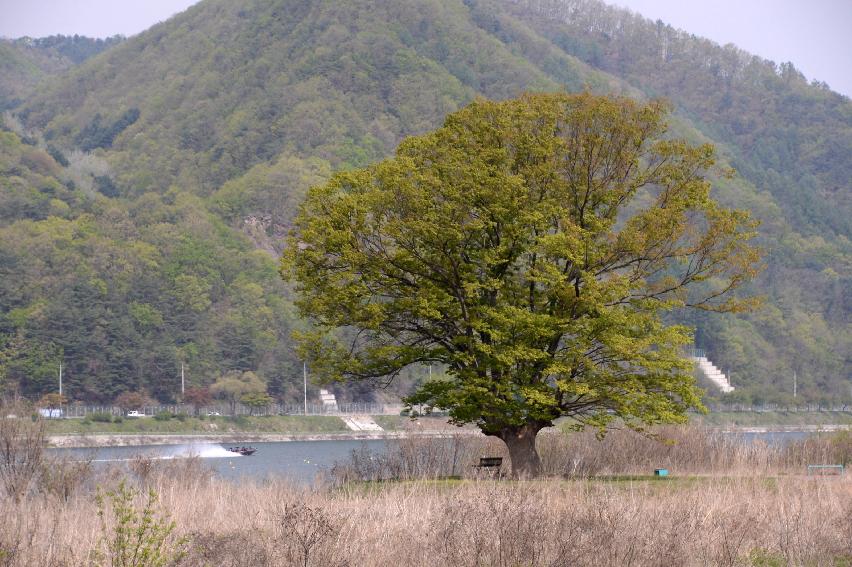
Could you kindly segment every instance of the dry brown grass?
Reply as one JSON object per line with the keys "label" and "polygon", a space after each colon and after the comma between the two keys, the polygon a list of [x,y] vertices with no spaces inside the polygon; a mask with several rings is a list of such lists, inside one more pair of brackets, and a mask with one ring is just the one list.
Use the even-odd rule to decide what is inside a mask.
{"label": "dry brown grass", "polygon": [[596,439],[593,431],[568,435],[556,434],[540,435],[538,446],[542,455],[544,471],[552,475],[587,476],[614,474],[646,474],[656,468],[666,468],[681,474],[752,475],[799,474],[805,473],[807,464],[852,464],[852,432],[842,432],[809,437],[801,441],[785,444],[770,444],[759,441],[745,442],[736,435],[698,427],[668,426],[655,428],[652,435],[642,435],[629,430],[612,431],[602,440]]}
{"label": "dry brown grass", "polygon": [[[711,478],[681,482],[629,482],[549,481],[531,482],[466,481],[454,484],[420,481],[331,490],[306,490],[279,483],[238,485],[215,479],[195,483],[159,475],[151,484],[178,527],[178,535],[190,536],[190,552],[180,565],[254,566],[275,565],[616,565],[844,565],[852,561],[852,483],[849,479],[761,478]],[[79,493],[68,502],[41,496],[8,511],[1,529],[0,545],[9,552],[7,565],[84,565],[101,536],[93,502]]]}
{"label": "dry brown grass", "polygon": [[[769,444],[759,441],[747,442],[734,435],[698,427],[667,426],[655,428],[652,434],[641,434],[628,430],[613,430],[603,439],[598,439],[593,431],[567,434],[557,431],[545,431],[538,435],[537,447],[541,457],[543,474],[550,477],[583,478],[594,476],[651,474],[656,468],[666,468],[679,474],[739,476],[793,474],[805,474],[807,464],[852,464],[852,432],[842,432],[810,437],[802,441],[786,444]],[[354,481],[370,481],[390,479],[432,479],[450,477],[471,477],[475,475],[474,466],[482,456],[503,456],[505,473],[508,469],[509,458],[504,444],[493,438],[461,435],[445,439],[413,438],[389,441],[383,453],[372,453],[364,449],[353,452],[349,459],[338,464],[331,473],[338,484]]]}
{"label": "dry brown grass", "polygon": [[[717,441],[686,431],[678,447],[667,445],[653,449],[643,438],[614,436],[604,446],[588,437],[543,439],[542,451],[552,472],[568,464],[584,473],[575,479],[553,478],[534,482],[421,480],[406,482],[362,483],[308,489],[279,482],[237,484],[212,477],[197,459],[132,463],[131,483],[157,492],[160,506],[177,525],[174,537],[189,537],[189,552],[178,565],[230,567],[285,565],[563,566],[574,565],[852,565],[852,477],[806,478],[800,463],[838,447],[827,443],[791,450],[765,447],[745,450],[734,447],[715,455]],[[48,490],[34,492],[17,504],[8,496],[0,504],[4,512],[0,535],[0,565],[87,565],[103,535],[90,485],[113,487],[127,474],[114,468],[98,472],[83,488],[62,496]],[[479,449],[417,447],[413,444],[399,449],[410,461],[397,471],[429,470],[424,454],[464,467]],[[591,479],[582,475],[646,472],[652,466],[668,466],[677,474],[670,480]]]}

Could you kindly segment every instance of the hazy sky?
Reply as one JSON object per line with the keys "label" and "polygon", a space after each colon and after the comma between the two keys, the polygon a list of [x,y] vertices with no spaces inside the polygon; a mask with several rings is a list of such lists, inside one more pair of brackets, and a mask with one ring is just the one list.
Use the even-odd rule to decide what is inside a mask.
{"label": "hazy sky", "polygon": [[[608,0],[613,4],[629,8],[654,20],[659,19],[674,26],[723,44],[730,42],[752,53],[777,62],[790,61],[809,78],[825,81],[836,91],[852,96],[852,0]],[[133,35],[193,4],[197,0],[0,0],[0,37],[30,36],[35,37],[57,34],[104,37],[116,34]]]}
{"label": "hazy sky", "polygon": [[660,19],[676,28],[711,39],[721,44],[732,43],[749,52],[778,63],[790,61],[810,80],[817,79],[827,83],[836,91],[852,97],[852,0],[606,0],[611,4],[628,8],[654,20]]}

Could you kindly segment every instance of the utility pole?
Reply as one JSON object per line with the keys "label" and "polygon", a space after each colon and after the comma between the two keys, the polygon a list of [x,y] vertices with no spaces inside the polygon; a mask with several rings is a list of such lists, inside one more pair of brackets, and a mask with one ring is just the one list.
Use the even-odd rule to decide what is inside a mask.
{"label": "utility pole", "polygon": [[184,369],[184,365],[185,364],[181,363],[181,394],[183,398],[185,391],[185,380]]}
{"label": "utility pole", "polygon": [[63,391],[62,382],[62,362],[60,359],[59,368],[59,414],[61,418],[62,412],[62,395]]}
{"label": "utility pole", "polygon": [[796,371],[794,371],[793,382],[793,397],[796,398],[797,396],[797,375]]}
{"label": "utility pole", "polygon": [[303,368],[304,390],[304,415],[307,415],[307,377],[306,362],[303,361]]}

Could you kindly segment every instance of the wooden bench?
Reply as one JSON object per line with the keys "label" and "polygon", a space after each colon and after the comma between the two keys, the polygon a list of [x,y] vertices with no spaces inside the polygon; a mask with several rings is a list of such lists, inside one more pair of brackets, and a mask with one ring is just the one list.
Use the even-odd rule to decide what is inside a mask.
{"label": "wooden bench", "polygon": [[501,476],[501,470],[503,458],[501,457],[481,457],[478,464],[473,466],[477,471],[479,473],[483,473],[489,476]]}

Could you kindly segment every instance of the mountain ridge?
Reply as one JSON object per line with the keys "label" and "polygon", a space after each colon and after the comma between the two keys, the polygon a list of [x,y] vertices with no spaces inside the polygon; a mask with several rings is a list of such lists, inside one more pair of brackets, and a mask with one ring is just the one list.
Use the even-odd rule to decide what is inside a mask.
{"label": "mountain ridge", "polygon": [[[89,184],[95,200],[136,215],[169,199],[191,199],[200,209],[225,221],[221,229],[241,234],[267,253],[280,251],[281,239],[306,188],[325,180],[334,169],[361,166],[388,155],[404,136],[437,127],[444,115],[477,96],[504,98],[526,90],[586,89],[645,97],[669,93],[675,107],[671,128],[678,135],[716,142],[723,160],[741,171],[735,180],[714,179],[716,195],[725,205],[746,206],[764,221],[763,244],[772,247],[768,270],[751,291],[768,294],[767,308],[749,316],[711,318],[691,313],[681,320],[697,327],[697,341],[742,380],[738,395],[751,399],[785,400],[784,374],[798,371],[801,396],[830,399],[851,395],[852,335],[849,324],[852,266],[848,216],[849,187],[841,182],[852,164],[842,149],[852,140],[852,107],[848,99],[802,81],[793,68],[773,69],[766,62],[731,58],[739,78],[724,70],[694,69],[690,58],[723,59],[729,51],[701,40],[690,43],[672,30],[593,1],[507,0],[404,2],[353,0],[347,2],[259,0],[236,6],[221,0],[207,0],[82,64],[43,93],[19,107],[19,115],[49,143],[73,158],[70,170],[90,164],[78,185]],[[26,326],[11,324],[9,313],[23,306],[2,306],[0,331],[27,334]],[[674,50],[679,40],[689,47],[657,62],[661,41]],[[204,367],[228,370],[233,360],[208,356]],[[91,135],[99,145],[88,155],[74,150]],[[191,275],[217,289],[198,267],[182,264]],[[259,293],[284,294],[282,287],[264,280]],[[785,125],[790,112],[812,121]],[[185,229],[169,220],[165,223],[176,237]],[[297,380],[278,371],[278,383]],[[273,333],[286,343],[286,328]],[[122,121],[134,108],[139,118]],[[790,110],[783,105],[786,99],[798,101]]]}

